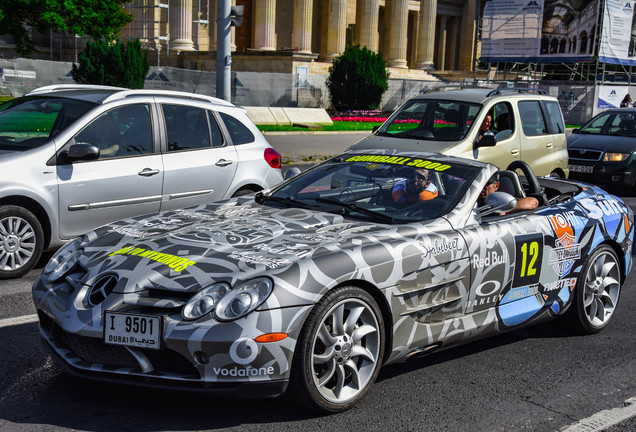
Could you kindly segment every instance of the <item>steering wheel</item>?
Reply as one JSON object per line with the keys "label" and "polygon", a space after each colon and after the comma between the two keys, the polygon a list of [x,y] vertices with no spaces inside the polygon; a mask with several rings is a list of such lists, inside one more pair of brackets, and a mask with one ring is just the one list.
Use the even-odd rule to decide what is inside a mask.
{"label": "steering wheel", "polygon": [[521,170],[525,177],[528,183],[529,190],[527,195],[539,199],[540,205],[544,205],[547,201],[547,197],[543,188],[540,186],[537,178],[530,166],[524,161],[517,160],[512,162],[508,165],[507,170],[512,171]]}

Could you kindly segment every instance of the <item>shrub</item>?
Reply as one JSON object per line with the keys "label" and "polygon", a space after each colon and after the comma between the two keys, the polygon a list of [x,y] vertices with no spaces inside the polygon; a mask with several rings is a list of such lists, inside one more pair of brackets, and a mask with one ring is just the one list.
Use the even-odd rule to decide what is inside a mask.
{"label": "shrub", "polygon": [[335,58],[329,70],[329,75],[327,79],[327,86],[329,90],[331,102],[334,108],[338,110],[361,109],[375,109],[379,107],[383,93],[388,89],[388,73],[382,54],[375,53],[365,47],[349,46],[339,57]]}
{"label": "shrub", "polygon": [[138,89],[142,89],[149,69],[148,53],[142,50],[138,39],[124,44],[117,41],[113,43],[102,41],[88,42],[84,51],[79,55],[78,64],[72,64],[72,76],[75,82],[82,84],[92,84],[116,86]]}

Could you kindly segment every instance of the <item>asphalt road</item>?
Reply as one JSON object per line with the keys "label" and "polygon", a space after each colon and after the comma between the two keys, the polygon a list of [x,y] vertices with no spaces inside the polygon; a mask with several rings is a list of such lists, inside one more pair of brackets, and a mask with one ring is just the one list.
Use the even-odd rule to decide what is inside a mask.
{"label": "asphalt road", "polygon": [[332,132],[320,133],[313,133],[304,134],[274,133],[269,133],[265,135],[270,144],[282,155],[284,164],[294,164],[313,163],[322,160],[327,157],[336,155],[370,134],[371,133],[334,133]]}
{"label": "asphalt road", "polygon": [[[605,410],[621,408],[629,398],[636,396],[636,271],[626,280],[613,323],[599,335],[577,336],[555,323],[521,330],[384,368],[372,390],[361,403],[348,412],[329,416],[320,416],[300,410],[285,399],[265,400],[234,400],[89,382],[72,378],[51,360],[41,344],[35,322],[18,323],[14,318],[35,314],[29,289],[46,260],[42,260],[38,268],[20,280],[0,281],[0,431],[111,431],[248,431],[269,432],[273,430],[372,431],[378,430],[433,431],[590,431],[599,429],[576,429],[573,424]],[[299,156],[339,152],[358,139],[312,136],[267,138],[285,156],[285,146],[301,140],[305,149],[318,148],[322,153],[308,151]],[[607,430],[613,432],[636,430],[636,418],[632,417]],[[636,197],[627,197],[626,201],[636,211]]]}

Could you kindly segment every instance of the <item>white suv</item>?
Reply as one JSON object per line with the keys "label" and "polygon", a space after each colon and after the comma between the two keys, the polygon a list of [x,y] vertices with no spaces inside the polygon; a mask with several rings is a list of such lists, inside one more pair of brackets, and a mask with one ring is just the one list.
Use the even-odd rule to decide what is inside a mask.
{"label": "white suv", "polygon": [[[566,131],[563,116],[557,99],[548,95],[543,90],[524,88],[505,88],[499,89],[443,87],[411,99],[398,108],[375,133],[350,147],[355,150],[386,148],[438,152],[492,163],[505,170],[515,159],[529,163],[536,175],[566,178],[569,173]],[[482,134],[479,129],[488,115],[493,119],[493,134]]]}
{"label": "white suv", "polygon": [[273,149],[241,108],[222,100],[202,95],[168,91],[151,91],[87,85],[58,85],[44,87],[0,105],[0,278],[18,277],[29,271],[38,260],[43,250],[57,247],[67,240],[103,224],[127,217],[188,206],[254,192],[271,186],[282,181],[280,154]]}

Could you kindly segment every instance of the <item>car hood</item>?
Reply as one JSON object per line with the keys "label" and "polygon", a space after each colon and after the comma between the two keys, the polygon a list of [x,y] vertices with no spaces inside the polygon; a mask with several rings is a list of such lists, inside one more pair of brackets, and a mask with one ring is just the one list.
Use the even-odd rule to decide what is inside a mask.
{"label": "car hood", "polygon": [[411,238],[415,242],[420,224],[398,226],[348,220],[336,214],[293,208],[274,208],[256,204],[249,198],[238,198],[233,200],[126,220],[108,225],[85,235],[90,241],[84,246],[83,265],[89,271],[83,282],[89,284],[101,275],[114,273],[127,281],[118,288],[124,292],[142,290],[149,285],[169,286],[176,291],[196,291],[206,284],[223,281],[232,284],[255,277],[266,275],[274,279],[277,284],[303,285],[304,278],[319,274],[326,280],[315,285],[321,288],[361,268],[381,265],[394,266],[391,243],[399,241],[403,250],[405,239]]}
{"label": "car hood", "polygon": [[389,136],[382,136],[373,134],[361,140],[347,150],[359,150],[378,149],[393,148],[398,150],[415,151],[443,152],[448,149],[456,145],[457,141],[420,140],[409,138],[397,138]]}
{"label": "car hood", "polygon": [[630,153],[636,149],[636,138],[632,137],[605,135],[579,134],[574,134],[568,138],[568,147],[595,150],[606,152]]}

